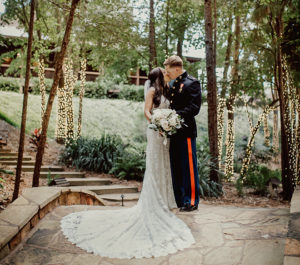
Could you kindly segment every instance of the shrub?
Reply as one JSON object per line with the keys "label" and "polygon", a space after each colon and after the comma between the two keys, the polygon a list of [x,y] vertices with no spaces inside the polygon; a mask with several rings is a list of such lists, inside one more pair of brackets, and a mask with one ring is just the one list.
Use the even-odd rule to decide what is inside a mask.
{"label": "shrub", "polygon": [[260,165],[255,163],[251,163],[249,167],[248,171],[243,181],[243,185],[246,186],[254,188],[256,194],[265,195],[267,194],[267,185],[269,181],[271,178],[275,178],[281,181],[281,174],[279,170],[272,170],[265,166],[266,165]]}
{"label": "shrub", "polygon": [[[209,153],[209,149],[208,138],[206,137],[204,138],[203,138],[201,142],[197,142],[197,165],[199,176],[199,181],[200,195],[203,197],[218,197],[223,194],[222,187],[222,185],[213,181],[212,182],[209,178],[210,168],[213,167],[216,171],[217,169],[215,163],[211,161]],[[218,170],[219,174],[223,174],[219,171]]]}
{"label": "shrub", "polygon": [[0,80],[0,90],[5,91],[15,92],[19,92],[20,88],[20,86],[19,79],[15,78],[5,77],[1,77]]}
{"label": "shrub", "polygon": [[103,134],[100,139],[90,139],[81,137],[76,140],[71,140],[66,146],[66,147],[60,156],[60,161],[68,165],[76,166],[76,168],[89,170],[102,173],[108,173],[112,168],[115,162],[117,157],[119,157],[124,150],[125,146],[119,137],[114,135]]}
{"label": "shrub", "polygon": [[130,147],[132,148],[126,148],[120,157],[117,158],[111,171],[109,172],[117,176],[118,178],[123,179],[128,179],[143,180],[144,175],[146,166],[145,158],[145,154],[144,150],[138,150],[135,148]]}
{"label": "shrub", "polygon": [[[107,79],[98,79],[94,82],[86,82],[85,87],[85,92],[84,97],[89,98],[94,98],[101,99],[109,97],[108,92],[110,90],[119,90],[120,92],[116,94],[116,98],[129,100],[134,101],[144,101],[144,90],[143,86],[127,85],[122,83],[117,85],[113,80]],[[5,91],[15,92],[19,92],[20,83],[19,78],[6,77],[0,76],[0,90]],[[32,77],[30,81],[30,93],[35,94],[40,94],[39,79],[36,77]],[[46,78],[45,81],[46,93],[49,93],[52,85],[53,80]],[[80,81],[76,81],[74,89],[74,95],[79,96],[80,86]]]}
{"label": "shrub", "polygon": [[120,85],[120,92],[118,96],[121,99],[123,99],[135,101],[144,101],[144,90],[143,86],[127,85]]}

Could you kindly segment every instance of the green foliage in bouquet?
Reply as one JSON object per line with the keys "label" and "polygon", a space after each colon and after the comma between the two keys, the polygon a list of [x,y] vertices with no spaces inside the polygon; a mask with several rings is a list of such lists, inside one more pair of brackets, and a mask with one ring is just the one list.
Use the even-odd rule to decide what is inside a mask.
{"label": "green foliage in bouquet", "polygon": [[72,140],[68,143],[63,151],[60,155],[60,161],[65,164],[75,166],[79,169],[84,169],[97,172],[104,173],[108,173],[112,168],[117,158],[124,152],[125,146],[119,136],[106,134],[104,133],[100,139],[90,139],[81,137],[76,140]]}

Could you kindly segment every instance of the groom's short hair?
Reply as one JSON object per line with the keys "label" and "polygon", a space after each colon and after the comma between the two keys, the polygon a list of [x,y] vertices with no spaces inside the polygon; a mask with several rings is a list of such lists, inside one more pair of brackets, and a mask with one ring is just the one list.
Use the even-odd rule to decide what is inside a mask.
{"label": "groom's short hair", "polygon": [[183,63],[182,59],[178,56],[177,55],[173,55],[169,57],[165,60],[164,65],[164,66],[175,67],[183,67]]}

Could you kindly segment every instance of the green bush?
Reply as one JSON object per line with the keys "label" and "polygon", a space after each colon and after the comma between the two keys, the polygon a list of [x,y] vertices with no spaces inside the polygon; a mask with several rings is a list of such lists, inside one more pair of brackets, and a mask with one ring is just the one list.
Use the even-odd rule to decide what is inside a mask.
{"label": "green bush", "polygon": [[144,101],[144,90],[143,86],[127,85],[119,85],[120,91],[118,98],[123,99],[135,101]]}
{"label": "green bush", "polygon": [[256,194],[265,195],[267,194],[267,185],[269,181],[271,178],[275,178],[281,181],[281,174],[279,170],[278,169],[274,170],[269,169],[269,168],[264,165],[260,165],[255,163],[251,163],[249,167],[248,171],[243,181],[243,185],[246,186],[254,188]]}
{"label": "green bush", "polygon": [[[101,99],[109,97],[108,90],[121,90],[117,95],[116,93],[116,98],[129,100],[134,101],[144,101],[144,91],[143,86],[139,86],[122,84],[116,84],[113,80],[103,79],[98,79],[94,82],[86,82],[85,87],[85,92],[84,97],[89,98],[94,98]],[[0,90],[5,91],[15,92],[19,92],[20,81],[19,78],[6,77],[0,76]],[[30,80],[30,93],[35,94],[40,94],[39,78],[33,76]],[[49,93],[52,85],[53,80],[45,78],[46,93]],[[80,88],[80,81],[76,81],[74,89],[74,95],[79,96]]]}
{"label": "green bush", "polygon": [[144,175],[146,166],[145,158],[145,154],[144,150],[138,150],[135,148],[130,147],[132,148],[126,148],[120,157],[117,158],[111,171],[109,172],[117,176],[118,178],[123,179],[127,179],[143,180]]}
{"label": "green bush", "polygon": [[0,77],[0,90],[5,91],[15,92],[19,92],[20,88],[20,86],[19,79],[15,78],[5,77]]}
{"label": "green bush", "polygon": [[[207,137],[200,139],[202,140],[197,142],[197,165],[199,176],[199,181],[200,195],[203,197],[218,197],[222,195],[223,194],[222,185],[213,181],[210,180],[209,176],[211,167],[215,168],[216,171],[218,169],[217,168],[214,162],[210,160],[208,139]],[[219,171],[218,170],[219,174],[223,174]]]}
{"label": "green bush", "polygon": [[79,169],[84,169],[97,172],[104,173],[108,173],[112,168],[117,158],[123,153],[125,146],[122,141],[118,136],[106,134],[103,134],[100,139],[90,139],[81,137],[76,140],[71,140],[66,146],[66,147],[60,155],[60,161],[65,164],[75,166]]}

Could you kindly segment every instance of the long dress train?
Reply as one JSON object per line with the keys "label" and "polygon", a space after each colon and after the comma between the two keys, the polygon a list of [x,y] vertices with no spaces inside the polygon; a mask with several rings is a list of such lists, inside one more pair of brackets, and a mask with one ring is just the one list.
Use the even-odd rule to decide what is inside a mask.
{"label": "long dress train", "polygon": [[[98,210],[84,211],[72,213],[62,218],[61,223],[61,228],[64,234],[72,243],[85,250],[101,256],[112,258],[144,258],[164,256],[177,251],[188,247],[195,242],[192,233],[185,223],[169,210],[176,207],[173,191],[169,155],[169,140],[166,146],[163,143],[163,138],[155,131],[147,128],[146,169],[142,189],[138,203],[134,206],[130,208],[111,210]],[[168,108],[168,100],[162,98],[159,108]]]}

